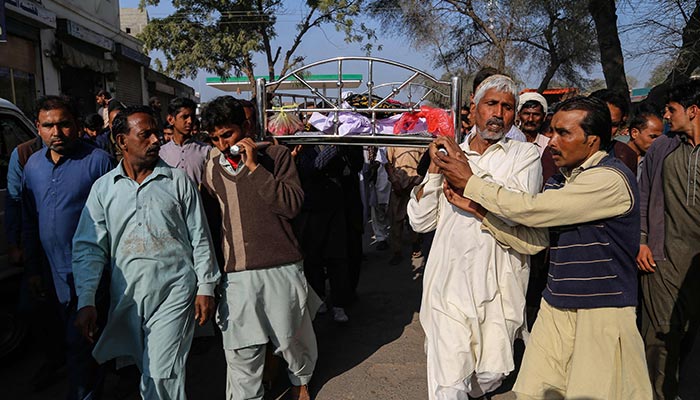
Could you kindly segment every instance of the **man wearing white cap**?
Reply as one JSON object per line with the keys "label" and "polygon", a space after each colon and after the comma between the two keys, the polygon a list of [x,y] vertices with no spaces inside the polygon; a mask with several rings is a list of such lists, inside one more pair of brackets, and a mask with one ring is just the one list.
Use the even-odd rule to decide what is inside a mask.
{"label": "man wearing white cap", "polygon": [[548,105],[546,99],[540,94],[536,92],[526,92],[519,96],[518,120],[520,121],[520,129],[524,134],[528,142],[534,143],[537,147],[541,157],[550,139],[541,133],[542,126],[548,109]]}

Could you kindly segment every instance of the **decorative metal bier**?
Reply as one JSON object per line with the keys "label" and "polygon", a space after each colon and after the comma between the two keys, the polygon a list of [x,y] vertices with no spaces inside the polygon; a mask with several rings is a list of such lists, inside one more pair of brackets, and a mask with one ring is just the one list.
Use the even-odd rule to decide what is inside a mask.
{"label": "decorative metal bier", "polygon": [[[337,57],[312,63],[292,71],[273,82],[268,82],[263,78],[257,79],[256,86],[257,123],[261,137],[266,135],[269,117],[275,113],[290,112],[297,114],[321,113],[328,118],[332,126],[323,132],[298,132],[292,135],[273,136],[282,144],[325,144],[348,145],[409,146],[425,147],[435,138],[428,131],[396,134],[386,134],[386,129],[380,130],[381,116],[392,115],[396,121],[399,114],[420,112],[422,106],[427,106],[429,99],[441,98],[450,104],[447,114],[451,122],[450,137],[453,129],[455,139],[459,139],[461,122],[460,117],[461,79],[455,76],[449,81],[442,81],[416,68],[394,61],[371,57]],[[365,92],[358,93],[368,99],[365,105],[351,105],[345,102],[344,95],[343,69],[349,64],[359,63],[366,63],[368,73]],[[337,65],[337,77],[336,88],[320,90],[304,79],[312,68],[333,66]],[[341,116],[360,115],[370,126],[361,134],[340,134]],[[402,73],[408,75],[406,79],[375,85],[376,68],[395,68],[400,71],[390,76],[398,76]],[[301,88],[307,89],[310,94],[298,94],[274,93],[281,83],[291,77],[296,78]],[[283,108],[273,107],[271,103],[275,100],[279,103],[284,103],[283,97],[291,98],[295,104],[297,99],[305,100],[303,104],[287,105]],[[399,96],[407,98],[406,103],[394,101]],[[385,108],[389,103],[393,103],[392,108]],[[327,94],[334,91],[336,95]]]}

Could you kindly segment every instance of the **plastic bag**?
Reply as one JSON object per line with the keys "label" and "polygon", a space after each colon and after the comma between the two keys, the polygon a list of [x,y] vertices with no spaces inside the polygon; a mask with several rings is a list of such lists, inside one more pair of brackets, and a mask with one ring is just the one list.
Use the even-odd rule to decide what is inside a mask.
{"label": "plastic bag", "polygon": [[267,129],[272,135],[277,136],[291,135],[304,130],[304,125],[294,111],[298,107],[295,105],[290,106],[276,107],[272,110],[278,111],[268,120]]}
{"label": "plastic bag", "polygon": [[425,118],[428,132],[435,136],[454,136],[454,126],[451,113],[443,109],[426,106],[421,106],[420,112],[404,113],[394,126],[394,133],[398,134],[410,131],[412,130],[420,118]]}

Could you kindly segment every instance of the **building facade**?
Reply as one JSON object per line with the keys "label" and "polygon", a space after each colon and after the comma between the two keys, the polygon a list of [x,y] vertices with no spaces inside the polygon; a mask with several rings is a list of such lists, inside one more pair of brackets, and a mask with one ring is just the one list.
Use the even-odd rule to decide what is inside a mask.
{"label": "building facade", "polygon": [[[82,114],[96,112],[95,93],[102,89],[108,90],[115,98],[128,105],[147,104],[149,97],[156,95],[156,85],[147,78],[154,74],[149,70],[150,58],[144,53],[141,41],[121,29],[119,0],[0,0],[0,8],[4,6],[4,25],[5,41],[0,43],[0,96],[18,105],[25,113],[29,113],[36,97],[46,94],[66,94],[77,98]],[[178,86],[186,86],[176,81]]]}

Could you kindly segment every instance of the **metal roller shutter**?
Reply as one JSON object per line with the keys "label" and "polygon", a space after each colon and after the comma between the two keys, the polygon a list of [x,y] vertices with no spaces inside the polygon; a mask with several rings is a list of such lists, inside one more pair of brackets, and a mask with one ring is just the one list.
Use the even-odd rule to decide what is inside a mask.
{"label": "metal roller shutter", "polygon": [[142,82],[140,69],[140,65],[135,63],[124,61],[119,61],[119,72],[118,72],[115,86],[116,92],[115,96],[118,100],[127,105],[143,105],[142,92]]}

